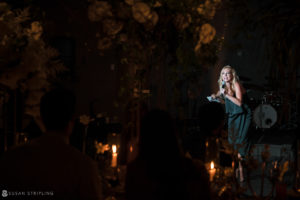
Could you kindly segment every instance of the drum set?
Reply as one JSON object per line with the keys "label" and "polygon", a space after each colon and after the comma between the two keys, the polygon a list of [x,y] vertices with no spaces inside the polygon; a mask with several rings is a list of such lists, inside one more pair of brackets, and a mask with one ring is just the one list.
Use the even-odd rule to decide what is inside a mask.
{"label": "drum set", "polygon": [[300,93],[296,92],[292,94],[287,91],[280,89],[268,84],[264,84],[263,86],[251,83],[251,79],[246,77],[240,77],[241,82],[242,81],[243,85],[247,90],[247,95],[250,101],[248,102],[250,107],[252,111],[252,117],[253,121],[252,125],[257,129],[268,129],[273,128],[288,129],[292,129],[296,128],[299,121],[298,112],[299,108],[298,104],[300,97]]}
{"label": "drum set", "polygon": [[278,93],[273,91],[269,91],[264,93],[260,102],[255,108],[253,112],[253,121],[255,124],[257,128],[266,129],[270,128],[275,125],[278,120],[278,115],[281,111],[281,107],[283,103],[283,99],[281,95]]}

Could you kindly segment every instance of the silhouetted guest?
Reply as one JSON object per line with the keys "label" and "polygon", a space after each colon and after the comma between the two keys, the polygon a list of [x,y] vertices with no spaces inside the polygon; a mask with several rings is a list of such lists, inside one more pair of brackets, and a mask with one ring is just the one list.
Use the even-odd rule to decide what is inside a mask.
{"label": "silhouetted guest", "polygon": [[41,117],[47,131],[43,135],[27,144],[16,147],[10,150],[3,155],[0,160],[0,188],[7,190],[8,195],[14,195],[14,192],[24,192],[19,194],[21,199],[46,199],[101,199],[102,190],[98,173],[95,163],[88,157],[84,155],[68,144],[70,135],[72,131],[75,105],[75,96],[69,91],[62,89],[55,89],[42,96],[40,107]]}
{"label": "silhouetted guest", "polygon": [[224,128],[225,112],[223,107],[222,104],[215,102],[210,102],[205,104],[200,107],[198,116],[200,129],[202,132],[208,136],[220,136],[223,129]]}
{"label": "silhouetted guest", "polygon": [[139,141],[139,152],[137,158],[132,162],[128,164],[125,189],[126,189],[127,200],[142,200],[177,199],[210,199],[210,187],[208,175],[206,169],[201,161],[197,161],[184,157],[183,153],[179,144],[177,135],[175,131],[173,121],[167,112],[160,110],[152,110],[143,119],[141,125],[141,131]]}
{"label": "silhouetted guest", "polygon": [[34,119],[32,119],[28,125],[24,128],[23,132],[27,134],[28,135],[28,139],[31,140],[41,136],[43,132]]}
{"label": "silhouetted guest", "polygon": [[[208,140],[211,141],[210,144],[217,138],[221,136],[224,127],[225,113],[223,106],[219,103],[215,102],[211,102],[203,104],[199,109],[198,120],[199,129],[189,132],[184,138],[184,146],[186,151],[194,158],[200,159],[205,162],[207,154],[217,153],[217,149],[215,149],[215,152],[207,152],[206,143]],[[217,144],[212,144],[215,145]]]}

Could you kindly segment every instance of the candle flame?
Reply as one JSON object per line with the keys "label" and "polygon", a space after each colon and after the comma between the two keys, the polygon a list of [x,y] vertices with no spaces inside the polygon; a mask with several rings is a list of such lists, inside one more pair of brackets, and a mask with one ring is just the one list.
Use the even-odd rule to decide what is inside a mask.
{"label": "candle flame", "polygon": [[117,149],[116,145],[112,145],[112,149],[113,153],[116,153]]}
{"label": "candle flame", "polygon": [[130,145],[130,152],[133,152],[133,147],[134,146]]}
{"label": "candle flame", "polygon": [[211,161],[210,166],[211,169],[214,169],[214,163],[215,162]]}

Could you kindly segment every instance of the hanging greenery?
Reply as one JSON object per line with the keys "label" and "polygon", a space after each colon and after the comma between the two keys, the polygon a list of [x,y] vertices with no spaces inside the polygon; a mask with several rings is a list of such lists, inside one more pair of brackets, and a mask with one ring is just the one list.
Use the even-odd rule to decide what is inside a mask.
{"label": "hanging greenery", "polygon": [[30,15],[29,8],[13,10],[7,3],[2,2],[0,5],[0,84],[3,85],[11,90],[19,90],[25,95],[25,113],[35,117],[39,115],[39,102],[42,95],[50,86],[51,82],[58,72],[66,71],[66,69],[57,59],[58,54],[56,50],[46,45],[42,38],[43,28],[39,21],[35,21],[31,20]]}
{"label": "hanging greenery", "polygon": [[[212,23],[212,20],[217,12],[217,8],[221,5],[221,0],[186,0],[182,1],[172,0],[144,0],[104,1],[90,0],[87,13],[89,19],[100,26],[96,35],[98,39],[98,47],[100,54],[104,55],[107,50],[112,49],[119,49],[119,63],[128,69],[123,78],[127,84],[122,84],[121,95],[126,96],[131,96],[143,98],[154,94],[149,88],[154,84],[166,87],[166,80],[173,83],[172,87],[182,80],[191,81],[196,76],[200,76],[203,71],[214,65],[217,59],[217,54],[222,40],[216,37],[216,30]],[[163,78],[157,78],[162,74]]]}

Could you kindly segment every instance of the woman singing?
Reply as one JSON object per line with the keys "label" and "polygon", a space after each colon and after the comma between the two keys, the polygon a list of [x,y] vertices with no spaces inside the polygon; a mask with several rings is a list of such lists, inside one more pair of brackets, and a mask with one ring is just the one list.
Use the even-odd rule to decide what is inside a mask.
{"label": "woman singing", "polygon": [[239,81],[235,71],[231,66],[227,65],[222,68],[219,78],[218,82],[219,86],[219,91],[215,94],[211,94],[212,98],[220,98],[225,99],[225,103],[226,113],[228,116],[228,140],[230,144],[233,144],[235,149],[239,152],[239,156],[243,159],[247,155],[249,148],[249,144],[247,134],[251,121],[251,111],[247,104],[247,98],[245,90]]}

